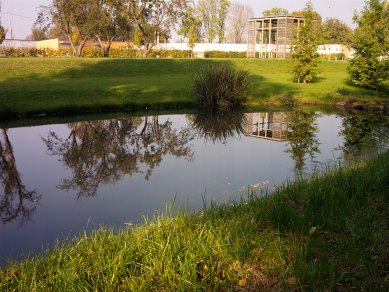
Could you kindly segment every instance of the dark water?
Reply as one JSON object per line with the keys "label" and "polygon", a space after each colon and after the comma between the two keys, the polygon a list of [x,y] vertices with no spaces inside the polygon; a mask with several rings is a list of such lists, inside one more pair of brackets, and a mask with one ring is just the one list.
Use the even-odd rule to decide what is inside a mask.
{"label": "dark water", "polygon": [[203,208],[203,200],[223,202],[246,195],[248,187],[256,189],[264,189],[330,164],[345,163],[380,152],[389,146],[389,118],[379,113],[354,115],[296,111],[292,112],[231,113],[222,115],[178,115],[123,118],[28,127],[0,129],[0,221],[0,264],[8,258],[15,258],[30,251],[40,251],[58,238],[71,237],[83,230],[90,230],[102,224],[115,227],[121,227],[130,222],[139,222],[143,215],[151,216],[176,197],[176,205],[194,210]]}

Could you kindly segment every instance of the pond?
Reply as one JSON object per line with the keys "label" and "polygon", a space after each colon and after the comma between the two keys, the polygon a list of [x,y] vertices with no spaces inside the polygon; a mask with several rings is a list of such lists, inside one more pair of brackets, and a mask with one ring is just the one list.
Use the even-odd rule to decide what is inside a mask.
{"label": "pond", "polygon": [[274,186],[332,164],[342,164],[383,151],[389,144],[389,117],[381,113],[364,113],[352,114],[297,110],[288,112],[227,113],[222,115],[188,114],[137,116],[119,116],[115,118],[80,121],[70,123],[0,128],[0,221],[0,264],[4,264],[7,259],[19,259],[29,252],[39,252],[57,239],[71,238],[84,230],[89,230],[104,225],[116,228],[143,221],[143,216],[151,217],[165,205],[175,200],[175,205],[185,207],[190,211],[202,209],[206,201],[224,202],[247,195],[248,189],[270,191]]}

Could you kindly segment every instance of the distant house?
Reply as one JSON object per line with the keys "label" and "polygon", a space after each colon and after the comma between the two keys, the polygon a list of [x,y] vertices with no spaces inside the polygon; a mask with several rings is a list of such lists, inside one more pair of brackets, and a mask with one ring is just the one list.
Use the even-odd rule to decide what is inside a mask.
{"label": "distant house", "polygon": [[39,49],[54,49],[52,50],[65,49],[70,48],[70,42],[66,40],[63,40],[56,38],[52,39],[50,39],[38,41],[36,43],[36,48]]}

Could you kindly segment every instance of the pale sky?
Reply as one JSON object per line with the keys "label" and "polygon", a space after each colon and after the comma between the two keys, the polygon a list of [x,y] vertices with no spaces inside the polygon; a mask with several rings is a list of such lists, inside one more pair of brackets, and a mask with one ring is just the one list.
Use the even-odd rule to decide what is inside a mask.
{"label": "pale sky", "polygon": [[[52,2],[49,0],[0,0],[1,6],[1,23],[5,28],[9,29],[9,21],[8,12],[10,12],[11,27],[12,27],[14,38],[23,39],[31,33],[31,28],[36,18],[39,5],[46,5]],[[352,19],[355,10],[360,11],[362,10],[365,2],[365,0],[313,0],[312,2],[315,10],[323,17],[323,21],[326,17],[337,18],[343,21],[348,25],[353,26]],[[253,9],[255,18],[262,16],[262,11],[274,7],[279,7],[288,9],[290,13],[297,10],[303,10],[306,0],[231,0],[231,2],[237,2],[249,6]],[[7,38],[9,38],[10,34],[7,34]]]}

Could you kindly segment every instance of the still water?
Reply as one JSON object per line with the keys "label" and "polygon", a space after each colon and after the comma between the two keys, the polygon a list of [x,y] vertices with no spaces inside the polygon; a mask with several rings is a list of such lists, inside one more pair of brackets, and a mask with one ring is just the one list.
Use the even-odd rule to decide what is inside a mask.
{"label": "still water", "polygon": [[57,239],[70,238],[82,231],[96,228],[102,224],[117,228],[124,227],[128,222],[136,223],[141,221],[143,216],[151,216],[175,198],[176,206],[183,206],[191,210],[202,209],[204,201],[226,202],[231,199],[245,196],[248,188],[270,190],[273,186],[331,164],[346,163],[367,155],[375,155],[389,146],[389,116],[377,113],[351,115],[343,113],[330,114],[317,112],[295,111],[287,112],[232,113],[221,115],[171,115],[121,118],[106,120],[82,121],[73,123],[0,129],[0,265],[10,258],[20,258],[28,252],[39,252]]}

